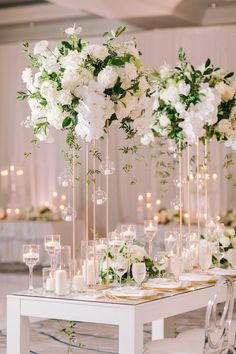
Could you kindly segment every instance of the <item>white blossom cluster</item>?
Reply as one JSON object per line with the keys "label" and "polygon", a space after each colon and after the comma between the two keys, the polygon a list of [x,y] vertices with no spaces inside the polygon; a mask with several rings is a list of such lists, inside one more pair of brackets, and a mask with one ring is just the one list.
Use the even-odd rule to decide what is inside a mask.
{"label": "white blossom cluster", "polygon": [[195,143],[201,138],[217,138],[217,140],[225,140],[227,145],[236,150],[236,110],[235,103],[236,83],[228,80],[233,73],[228,74],[218,69],[214,69],[209,59],[199,67],[195,69],[186,59],[184,51],[179,51],[179,57],[180,61],[177,67],[174,68],[169,65],[165,64],[161,66],[158,72],[154,72],[155,80],[154,96],[155,98],[153,109],[155,117],[155,122],[148,134],[150,140],[154,140],[154,135],[189,143],[190,145]]}
{"label": "white blossom cluster", "polygon": [[24,120],[27,127],[33,127],[36,137],[40,140],[46,140],[50,134],[52,129],[68,129],[72,126],[77,137],[89,142],[93,139],[98,139],[103,136],[106,124],[117,120],[122,129],[126,120],[135,132],[142,136],[151,128],[152,99],[149,95],[150,87],[147,75],[144,71],[139,52],[134,41],[118,42],[118,36],[123,30],[118,29],[109,40],[101,44],[91,44],[77,37],[82,29],[74,26],[65,30],[68,40],[62,42],[61,46],[50,50],[48,41],[44,40],[36,44],[32,54],[27,47],[27,51],[33,67],[25,69],[21,75],[27,89],[27,93],[21,92],[21,99],[27,98],[32,114]]}

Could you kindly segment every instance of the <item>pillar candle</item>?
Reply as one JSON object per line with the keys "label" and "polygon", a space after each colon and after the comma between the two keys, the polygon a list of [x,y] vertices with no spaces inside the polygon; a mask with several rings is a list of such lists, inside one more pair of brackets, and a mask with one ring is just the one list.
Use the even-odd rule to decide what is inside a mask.
{"label": "pillar candle", "polygon": [[58,295],[66,295],[67,291],[67,274],[65,270],[63,270],[59,269],[61,270],[56,270],[55,275],[55,293]]}

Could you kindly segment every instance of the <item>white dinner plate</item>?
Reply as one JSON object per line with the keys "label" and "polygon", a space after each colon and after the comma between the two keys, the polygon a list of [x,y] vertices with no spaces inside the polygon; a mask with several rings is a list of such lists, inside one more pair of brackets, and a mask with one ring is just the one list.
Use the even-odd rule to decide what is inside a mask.
{"label": "white dinner plate", "polygon": [[141,289],[128,287],[121,287],[123,288],[119,288],[107,289],[103,291],[103,294],[109,296],[125,298],[135,298],[139,299],[147,297],[156,295],[157,294],[156,291],[152,290]]}
{"label": "white dinner plate", "polygon": [[199,282],[215,282],[213,281],[217,280],[215,276],[212,273],[212,275],[200,273],[185,273],[180,276],[180,280],[184,281]]}
{"label": "white dinner plate", "polygon": [[220,275],[231,276],[236,276],[236,270],[227,268],[227,269],[220,268],[214,267],[216,268],[209,269],[207,273],[211,275],[220,276]]}
{"label": "white dinner plate", "polygon": [[143,284],[144,288],[145,286],[149,288],[158,289],[168,290],[175,289],[184,289],[190,286],[191,284],[191,282],[187,280],[181,281],[176,281],[178,282],[169,279],[165,279],[153,278],[155,279],[150,279],[145,283]]}

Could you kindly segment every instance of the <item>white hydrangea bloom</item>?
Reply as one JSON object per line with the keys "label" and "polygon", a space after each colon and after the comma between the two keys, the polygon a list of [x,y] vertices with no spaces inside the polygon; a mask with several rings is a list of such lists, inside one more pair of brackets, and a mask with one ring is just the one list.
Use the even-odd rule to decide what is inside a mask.
{"label": "white hydrangea bloom", "polygon": [[116,84],[118,77],[117,71],[116,71],[114,67],[110,66],[107,66],[98,74],[97,78],[98,82],[102,87],[102,88],[106,89],[114,87],[115,83]]}
{"label": "white hydrangea bloom", "polygon": [[43,40],[38,42],[37,42],[34,47],[33,51],[34,55],[39,55],[44,53],[48,48],[49,43],[48,42],[47,40]]}

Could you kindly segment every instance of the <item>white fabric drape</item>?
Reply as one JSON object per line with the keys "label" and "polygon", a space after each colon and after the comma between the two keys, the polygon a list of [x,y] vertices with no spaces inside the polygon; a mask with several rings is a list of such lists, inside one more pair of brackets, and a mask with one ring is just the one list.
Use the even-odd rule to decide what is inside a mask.
{"label": "white fabric drape", "polygon": [[[27,105],[16,100],[16,92],[24,88],[21,82],[21,71],[26,65],[26,60],[20,43],[0,45],[0,165],[1,169],[10,164],[19,166],[23,164],[25,174],[17,185],[18,205],[23,207],[32,205],[37,206],[42,205],[46,200],[50,200],[52,193],[59,190],[57,183],[57,177],[64,168],[64,163],[61,151],[64,147],[62,134],[56,134],[55,143],[51,144],[41,144],[40,148],[32,146],[29,142],[32,138],[31,132],[20,125],[29,112]],[[139,47],[143,53],[143,58],[146,65],[151,68],[156,67],[165,61],[174,65],[176,61],[176,54],[179,48],[183,47],[193,64],[198,65],[208,57],[212,58],[214,64],[236,72],[235,46],[236,32],[236,26],[222,27],[188,28],[157,30],[142,32],[135,35]],[[142,149],[148,163],[148,167],[133,158],[134,174],[138,181],[138,185],[130,186],[128,178],[122,170],[122,166],[128,161],[117,148],[123,146],[123,137],[113,128],[110,134],[110,154],[116,165],[116,174],[110,177],[111,198],[110,203],[110,229],[118,223],[130,221],[137,221],[137,195],[150,191],[157,198],[162,199],[162,205],[168,207],[170,200],[174,197],[175,189],[171,179],[168,190],[164,195],[160,197],[160,190],[157,178],[155,174],[155,162],[151,160],[148,148]],[[223,146],[215,145],[213,151],[212,172],[216,172],[219,177],[211,187],[211,207],[214,213],[218,213],[223,210],[235,206],[235,191],[231,184],[225,180],[222,168],[224,150]],[[5,177],[0,177],[1,192],[0,197],[0,206],[5,206],[10,203]],[[84,195],[82,183],[77,190],[77,207],[79,211],[79,217],[83,218]],[[105,206],[101,206],[97,215],[98,230],[104,229]],[[23,156],[25,151],[32,150],[32,156],[26,161]],[[100,178],[100,184],[104,189],[104,181]],[[83,164],[79,171],[83,177]],[[84,157],[82,152],[82,162]]]}

